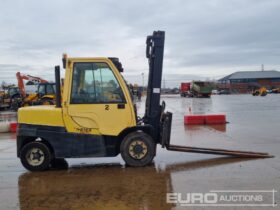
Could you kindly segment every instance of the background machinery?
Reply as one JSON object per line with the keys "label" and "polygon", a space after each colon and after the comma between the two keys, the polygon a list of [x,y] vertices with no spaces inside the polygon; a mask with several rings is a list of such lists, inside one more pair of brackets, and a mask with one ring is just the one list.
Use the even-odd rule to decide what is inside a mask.
{"label": "background machinery", "polygon": [[201,81],[192,81],[191,86],[190,92],[193,97],[204,98],[209,98],[211,95],[212,91],[214,88],[213,83],[209,82]]}
{"label": "background machinery", "polygon": [[[35,77],[30,75],[21,74],[20,72],[17,72],[16,75],[18,82],[18,86],[20,94],[21,97],[14,101],[13,102],[15,109],[19,108],[19,107],[35,105],[52,105],[54,104],[55,96],[55,83],[50,83],[46,80],[39,77]],[[28,81],[37,86],[37,88],[36,92],[28,94],[25,87],[24,80]]]}
{"label": "background machinery", "polygon": [[193,81],[189,83],[181,83],[180,88],[180,93],[181,97],[188,97],[205,98],[209,98],[211,95],[212,91],[214,88],[214,87],[213,83],[204,81]]}
{"label": "background machinery", "polygon": [[273,90],[272,88],[272,93],[280,93],[280,88],[274,88]]}
{"label": "background machinery", "polygon": [[152,35],[147,37],[146,44],[146,56],[149,62],[149,72],[145,113],[143,118],[138,117],[136,108],[133,103],[129,89],[121,74],[123,70],[122,65],[117,58],[71,58],[63,55],[63,66],[65,70],[65,76],[63,90],[63,97],[61,97],[60,84],[60,66],[55,66],[56,90],[56,106],[46,106],[26,107],[19,109],[18,116],[17,145],[17,155],[26,169],[33,171],[45,170],[66,158],[81,157],[113,157],[120,154],[128,166],[144,166],[150,164],[156,154],[156,145],[159,144],[168,150],[186,152],[228,155],[242,157],[271,157],[266,153],[261,153],[188,147],[170,144],[172,113],[165,111],[165,102],[160,103],[163,57],[165,32],[156,30]]}
{"label": "background machinery", "polygon": [[258,89],[253,91],[252,94],[254,96],[266,96],[267,94],[267,88],[265,87],[261,87]]}
{"label": "background machinery", "polygon": [[9,86],[4,86],[2,87],[3,91],[0,92],[0,108],[9,108],[13,109],[13,101],[14,101],[20,98],[19,88],[13,85],[7,85]]}

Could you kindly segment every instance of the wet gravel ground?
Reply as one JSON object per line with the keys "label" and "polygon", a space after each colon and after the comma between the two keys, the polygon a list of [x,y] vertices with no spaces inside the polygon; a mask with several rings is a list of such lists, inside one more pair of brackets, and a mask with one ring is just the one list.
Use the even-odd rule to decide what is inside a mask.
{"label": "wet gravel ground", "polygon": [[[171,142],[175,144],[202,147],[220,148],[267,152],[275,156],[274,158],[264,159],[244,159],[202,154],[174,152],[167,151],[158,147],[157,155],[151,167],[135,168],[126,167],[120,156],[114,158],[66,159],[69,165],[67,169],[33,173],[28,172],[21,166],[20,161],[16,157],[16,147],[15,134],[0,134],[0,209],[22,209],[26,210],[55,209],[64,210],[73,209],[118,209],[122,210],[129,209],[170,209],[279,209],[280,173],[280,95],[269,95],[265,97],[254,97],[250,95],[234,95],[214,96],[210,99],[190,99],[172,95],[162,96],[167,105],[167,110],[173,112],[172,137]],[[240,191],[277,191],[274,196],[274,203],[277,207],[268,206],[258,207],[249,206],[245,207],[237,206],[209,207],[204,205],[189,207],[178,204],[170,204],[166,202],[167,193],[181,193],[184,200],[192,193],[208,193],[214,190],[227,191],[231,190]],[[182,117],[190,111],[195,114],[208,113],[226,113],[228,123],[224,126],[184,126]],[[260,192],[263,201],[255,204],[273,204],[272,192]],[[144,101],[138,103],[139,113],[143,113]],[[219,192],[219,196],[230,192]],[[254,192],[246,192],[250,195]]]}

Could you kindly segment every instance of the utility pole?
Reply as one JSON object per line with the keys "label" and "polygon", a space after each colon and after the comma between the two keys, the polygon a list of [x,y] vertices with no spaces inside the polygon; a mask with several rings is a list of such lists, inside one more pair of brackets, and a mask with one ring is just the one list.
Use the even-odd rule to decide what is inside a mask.
{"label": "utility pole", "polygon": [[264,71],[264,65],[263,63],[261,67],[262,71]]}

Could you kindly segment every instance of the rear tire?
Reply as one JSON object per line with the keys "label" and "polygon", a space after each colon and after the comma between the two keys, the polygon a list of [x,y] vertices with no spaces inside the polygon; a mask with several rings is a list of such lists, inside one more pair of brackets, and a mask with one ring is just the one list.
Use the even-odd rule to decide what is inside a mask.
{"label": "rear tire", "polygon": [[21,150],[20,153],[20,157],[22,165],[28,170],[31,171],[43,171],[49,169],[52,157],[51,154],[50,150],[48,146],[41,142],[38,142],[34,141],[36,142],[31,142],[26,144]]}
{"label": "rear tire", "polygon": [[143,132],[135,132],[128,134],[123,140],[120,146],[120,149],[121,155],[126,164],[130,166],[137,167],[145,166],[151,163],[155,155],[156,145],[152,137],[147,134]]}

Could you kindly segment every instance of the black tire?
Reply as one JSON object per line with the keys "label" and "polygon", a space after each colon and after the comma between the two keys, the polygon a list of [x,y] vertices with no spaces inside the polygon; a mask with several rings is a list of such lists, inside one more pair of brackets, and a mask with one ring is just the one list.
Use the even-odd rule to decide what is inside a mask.
{"label": "black tire", "polygon": [[[52,156],[49,147],[45,144],[44,143],[35,141],[36,142],[31,142],[26,144],[21,150],[20,153],[20,157],[22,165],[28,170],[31,171],[43,171],[49,169],[52,158]],[[37,152],[32,152],[35,151]],[[35,157],[33,156],[36,155]],[[35,162],[38,161],[37,163]]]}
{"label": "black tire", "polygon": [[123,139],[123,140],[120,146],[120,152],[123,159],[126,163],[126,164],[130,166],[137,167],[145,166],[151,163],[155,155],[156,145],[152,138],[147,134],[143,132],[134,132],[129,134]]}
{"label": "black tire", "polygon": [[67,161],[63,158],[53,158],[51,162],[51,168],[56,169],[65,170],[63,169],[68,169],[68,165]]}

